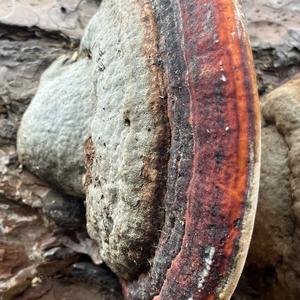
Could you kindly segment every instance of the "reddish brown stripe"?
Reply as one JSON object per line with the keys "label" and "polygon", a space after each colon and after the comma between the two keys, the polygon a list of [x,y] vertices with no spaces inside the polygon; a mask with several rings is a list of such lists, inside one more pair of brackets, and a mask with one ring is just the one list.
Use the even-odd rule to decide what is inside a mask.
{"label": "reddish brown stripe", "polygon": [[167,86],[169,112],[172,138],[168,176],[165,225],[149,275],[129,285],[128,293],[132,299],[150,299],[157,293],[156,299],[214,299],[219,297],[233,272],[240,272],[235,269],[236,258],[239,251],[241,234],[245,212],[249,205],[248,192],[253,180],[253,168],[258,159],[259,112],[252,61],[248,43],[232,0],[181,0],[175,1],[161,0],[156,7],[159,29],[161,36],[161,49],[165,72],[165,82]]}

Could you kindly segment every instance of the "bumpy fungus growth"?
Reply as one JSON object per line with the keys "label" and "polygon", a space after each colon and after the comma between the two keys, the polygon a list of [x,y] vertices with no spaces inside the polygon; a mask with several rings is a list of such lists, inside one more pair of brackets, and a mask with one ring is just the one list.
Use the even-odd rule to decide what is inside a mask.
{"label": "bumpy fungus growth", "polygon": [[93,104],[90,94],[91,89],[90,74],[90,61],[85,58],[76,61],[65,56],[62,56],[51,65],[42,75],[37,93],[31,102],[22,119],[18,134],[17,144],[19,157],[21,161],[29,170],[45,180],[65,193],[74,196],[84,198],[83,183],[83,176],[85,172],[84,163],[84,143],[88,136],[89,127],[93,113]]}
{"label": "bumpy fungus growth", "polygon": [[249,268],[255,272],[248,272],[249,279],[262,298],[278,300],[288,298],[297,300],[300,296],[299,278],[300,258],[299,248],[300,244],[300,147],[300,74],[262,98],[262,158],[259,200],[253,239],[247,261]]}

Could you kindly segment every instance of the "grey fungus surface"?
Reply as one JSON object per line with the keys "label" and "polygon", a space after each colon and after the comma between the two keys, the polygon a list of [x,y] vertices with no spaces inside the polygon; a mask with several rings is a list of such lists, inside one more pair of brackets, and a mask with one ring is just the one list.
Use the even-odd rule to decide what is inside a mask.
{"label": "grey fungus surface", "polygon": [[66,194],[82,198],[84,197],[83,184],[83,176],[85,172],[84,163],[84,143],[88,136],[90,122],[93,114],[93,104],[90,98],[91,85],[90,80],[90,61],[86,58],[82,58],[77,61],[70,59],[66,56],[62,56],[51,65],[41,77],[40,84],[37,92],[23,116],[18,133],[17,144],[18,152],[20,160],[29,170]]}
{"label": "grey fungus surface", "polygon": [[87,28],[81,45],[82,51],[88,53],[92,60],[93,84],[93,94],[97,100],[96,114],[91,123],[91,138],[86,151],[93,154],[87,163],[89,176],[87,186],[87,226],[90,236],[98,242],[101,256],[111,269],[124,279],[130,279],[146,269],[147,261],[154,249],[153,247],[158,239],[163,210],[162,203],[164,193],[168,154],[169,131],[167,124],[166,102],[163,91],[161,70],[158,65],[156,28],[149,1],[131,1],[104,0]]}

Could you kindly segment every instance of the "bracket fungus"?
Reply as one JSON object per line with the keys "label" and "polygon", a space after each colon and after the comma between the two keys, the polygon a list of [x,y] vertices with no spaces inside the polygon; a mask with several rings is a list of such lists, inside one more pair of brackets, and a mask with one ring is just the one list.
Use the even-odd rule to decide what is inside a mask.
{"label": "bracket fungus", "polygon": [[198,1],[148,0],[132,1],[102,0],[98,13],[90,22],[82,42],[82,51],[90,52],[94,73],[94,93],[97,99],[97,109],[91,125],[91,139],[86,150],[94,155],[88,156],[87,208],[88,232],[98,243],[102,259],[122,278],[125,296],[130,299],[228,299],[232,295],[243,267],[251,237],[257,201],[260,161],[260,121],[259,104],[251,51],[239,2],[234,0],[210,0]]}
{"label": "bracket fungus", "polygon": [[97,242],[102,259],[121,279],[125,296],[129,299],[145,300],[194,299],[229,299],[236,286],[244,264],[250,242],[257,202],[260,161],[260,112],[251,51],[239,2],[234,0],[102,0],[98,11],[89,24],[82,40],[79,60],[89,60],[90,72],[80,73],[91,85],[90,96],[94,104],[89,129],[90,139],[85,143],[86,157],[86,182],[87,228],[90,235]]}

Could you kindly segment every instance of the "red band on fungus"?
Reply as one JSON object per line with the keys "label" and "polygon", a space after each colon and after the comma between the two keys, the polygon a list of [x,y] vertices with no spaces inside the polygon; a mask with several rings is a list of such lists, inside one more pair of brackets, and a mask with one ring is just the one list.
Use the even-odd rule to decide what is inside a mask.
{"label": "red band on fungus", "polygon": [[239,278],[249,246],[256,206],[259,172],[260,127],[258,98],[251,51],[237,0],[155,0],[153,4],[159,38],[159,50],[164,72],[164,78],[168,99],[168,112],[171,131],[170,155],[168,168],[167,191],[165,199],[165,220],[149,273],[141,275],[137,281],[124,283],[124,291],[129,299],[228,299],[232,294]]}

